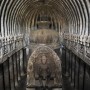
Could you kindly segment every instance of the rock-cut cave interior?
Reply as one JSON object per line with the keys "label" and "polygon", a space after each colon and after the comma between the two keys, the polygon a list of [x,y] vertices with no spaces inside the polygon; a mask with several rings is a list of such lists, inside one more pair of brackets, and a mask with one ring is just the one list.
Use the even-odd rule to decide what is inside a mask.
{"label": "rock-cut cave interior", "polygon": [[90,0],[0,0],[0,90],[90,90]]}

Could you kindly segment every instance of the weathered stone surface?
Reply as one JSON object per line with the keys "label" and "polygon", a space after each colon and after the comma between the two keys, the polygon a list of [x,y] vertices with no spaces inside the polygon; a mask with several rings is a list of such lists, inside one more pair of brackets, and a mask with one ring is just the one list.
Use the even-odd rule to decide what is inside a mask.
{"label": "weathered stone surface", "polygon": [[90,57],[90,47],[86,47],[86,55],[89,59]]}
{"label": "weathered stone surface", "polygon": [[30,37],[30,42],[33,43],[37,44],[38,43],[45,44],[49,44],[54,43],[55,44],[59,43],[59,35],[57,31],[50,29],[37,29],[39,30],[34,31],[36,30],[32,31],[31,30]]}
{"label": "weathered stone surface", "polygon": [[61,62],[59,58],[55,52],[50,48],[44,45],[41,45],[37,48],[36,48],[30,57],[28,62],[27,73],[28,71],[27,76],[27,83],[28,87],[32,87],[33,85],[38,86],[50,86],[50,87],[55,85],[56,87],[56,85],[59,86],[61,85],[61,77],[62,79],[61,70]]}

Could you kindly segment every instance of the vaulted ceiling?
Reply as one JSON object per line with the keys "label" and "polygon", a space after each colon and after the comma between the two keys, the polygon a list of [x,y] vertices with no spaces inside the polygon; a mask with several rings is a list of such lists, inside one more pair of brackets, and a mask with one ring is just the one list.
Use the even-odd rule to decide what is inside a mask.
{"label": "vaulted ceiling", "polygon": [[89,34],[90,32],[90,4],[90,0],[2,0],[1,3],[1,9],[0,7],[1,15],[1,29],[2,35],[5,35],[5,31],[8,34],[13,32],[16,33],[22,33],[26,30],[30,30],[30,28],[34,26],[36,22],[36,17],[37,19],[38,15],[42,14],[42,13],[47,15],[51,17],[53,22],[61,26],[62,31],[64,30],[65,32],[83,34]]}

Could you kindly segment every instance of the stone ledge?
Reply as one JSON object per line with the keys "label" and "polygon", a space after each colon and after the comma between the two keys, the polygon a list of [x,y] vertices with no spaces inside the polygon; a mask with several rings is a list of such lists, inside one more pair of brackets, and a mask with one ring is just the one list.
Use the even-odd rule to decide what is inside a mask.
{"label": "stone ledge", "polygon": [[16,49],[8,53],[1,57],[0,58],[0,64],[6,61],[8,57],[10,57],[16,52],[17,52],[23,48],[24,48],[26,47],[23,47]]}
{"label": "stone ledge", "polygon": [[89,58],[86,56],[80,53],[75,51],[76,50],[69,49],[67,46],[67,48],[73,52],[76,56],[83,60],[86,64],[90,65],[90,58]]}

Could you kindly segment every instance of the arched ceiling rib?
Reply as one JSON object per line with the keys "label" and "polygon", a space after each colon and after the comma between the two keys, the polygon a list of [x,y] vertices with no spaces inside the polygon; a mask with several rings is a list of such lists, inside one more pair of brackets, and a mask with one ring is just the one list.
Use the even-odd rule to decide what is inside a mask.
{"label": "arched ceiling rib", "polygon": [[0,8],[1,14],[1,21],[2,25],[1,27],[1,31],[8,32],[8,35],[13,29],[14,33],[19,32],[16,30],[22,31],[22,29],[25,29],[21,27],[26,27],[27,24],[28,27],[32,26],[33,22],[34,24],[36,23],[35,20],[36,17],[43,12],[48,13],[46,14],[50,16],[50,17],[54,19],[54,22],[62,22],[63,19],[65,24],[66,23],[68,26],[69,31],[68,29],[67,31],[72,33],[87,34],[89,32],[89,28],[87,27],[89,27],[90,15],[90,1],[88,0],[2,0],[1,5],[1,10]]}

